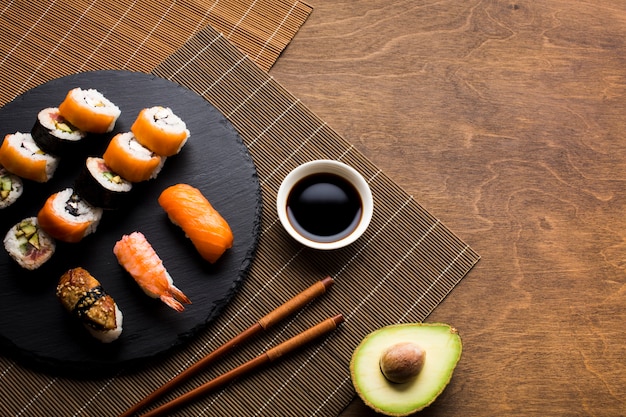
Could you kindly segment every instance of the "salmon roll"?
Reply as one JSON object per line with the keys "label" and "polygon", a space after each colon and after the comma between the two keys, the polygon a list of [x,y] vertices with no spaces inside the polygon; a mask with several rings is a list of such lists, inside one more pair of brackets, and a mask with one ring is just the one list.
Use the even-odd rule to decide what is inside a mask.
{"label": "salmon roll", "polygon": [[118,209],[123,203],[132,189],[132,183],[126,180],[107,166],[103,159],[98,157],[87,157],[81,171],[75,181],[74,188],[75,192],[91,205],[107,210],[111,210]]}
{"label": "salmon roll", "polygon": [[6,208],[13,204],[23,193],[23,183],[19,177],[7,171],[7,170],[0,166],[0,209]]}
{"label": "salmon roll", "polygon": [[42,150],[53,155],[60,156],[68,154],[87,134],[77,128],[60,115],[58,108],[52,107],[43,109],[39,112],[36,120],[31,130],[31,134],[33,139]]}
{"label": "salmon roll", "polygon": [[158,201],[172,222],[181,228],[202,257],[211,263],[215,263],[227,249],[232,247],[234,238],[230,227],[226,220],[217,211],[197,188],[187,184],[176,184],[166,189],[160,194]]}
{"label": "salmon roll", "polygon": [[31,133],[25,133],[17,132],[17,133],[6,135],[0,149],[0,164],[8,171],[22,178],[42,183],[47,181],[52,178],[59,164],[59,158],[47,153],[40,148],[33,139]]}
{"label": "salmon roll", "polygon": [[119,133],[112,138],[102,157],[107,166],[126,180],[134,183],[156,178],[162,167],[165,161],[165,157],[161,157],[139,143],[131,132]]}
{"label": "salmon roll", "polygon": [[64,99],[60,104],[58,108],[60,115],[62,116],[74,126],[83,131],[99,134],[107,133],[112,131],[121,113],[119,108],[96,89],[82,89],[78,87],[69,91]]}
{"label": "salmon roll", "polygon": [[141,110],[131,129],[138,142],[155,153],[162,156],[171,156],[179,153],[182,148],[188,140],[190,133],[182,119],[173,113],[172,109],[159,106],[147,108]]}
{"label": "salmon roll", "polygon": [[30,217],[24,219],[12,227],[7,233],[3,242],[5,248],[11,257],[23,268],[29,270],[33,270],[37,269],[50,259],[56,250],[56,242],[46,232],[40,229],[36,217]]}
{"label": "salmon roll", "polygon": [[88,235],[95,232],[102,216],[103,210],[92,206],[75,193],[71,187],[50,196],[46,201],[37,216],[39,225],[44,231],[57,240],[70,243],[75,243],[80,241]]}
{"label": "salmon roll", "polygon": [[113,299],[103,288],[99,281],[83,268],[79,267],[69,270],[61,276],[56,289],[56,295],[66,311],[79,320],[93,337],[104,343],[111,343],[119,338],[123,329],[123,314]]}

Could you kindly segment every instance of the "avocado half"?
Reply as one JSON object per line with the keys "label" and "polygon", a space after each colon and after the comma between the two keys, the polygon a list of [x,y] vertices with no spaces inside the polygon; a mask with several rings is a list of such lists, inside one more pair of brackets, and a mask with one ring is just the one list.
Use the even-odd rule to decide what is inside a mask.
{"label": "avocado half", "polygon": [[[410,323],[387,326],[377,330],[366,336],[355,350],[350,363],[351,378],[356,391],[365,404],[377,412],[388,416],[406,416],[421,410],[431,404],[446,387],[461,356],[462,342],[457,330],[449,325],[440,323]],[[382,373],[380,359],[393,345],[412,343],[419,347],[423,354],[422,361],[416,375],[402,383],[392,382]]]}

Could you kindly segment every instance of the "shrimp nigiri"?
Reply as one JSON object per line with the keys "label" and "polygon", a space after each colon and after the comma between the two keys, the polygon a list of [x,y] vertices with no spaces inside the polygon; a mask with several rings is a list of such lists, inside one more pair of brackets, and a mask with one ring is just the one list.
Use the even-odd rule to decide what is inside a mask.
{"label": "shrimp nigiri", "polygon": [[179,312],[184,311],[184,306],[180,303],[191,304],[191,302],[183,292],[174,286],[172,278],[165,268],[162,261],[152,247],[145,237],[141,232],[134,232],[128,235],[124,235],[114,246],[113,251],[119,262],[129,273],[147,295],[153,298],[158,298],[170,307]]}
{"label": "shrimp nigiri", "polygon": [[211,263],[215,263],[227,249],[231,248],[233,244],[233,233],[228,223],[203,195],[200,190],[187,184],[177,184],[167,188],[160,194],[158,201],[172,222],[182,228],[202,257]]}

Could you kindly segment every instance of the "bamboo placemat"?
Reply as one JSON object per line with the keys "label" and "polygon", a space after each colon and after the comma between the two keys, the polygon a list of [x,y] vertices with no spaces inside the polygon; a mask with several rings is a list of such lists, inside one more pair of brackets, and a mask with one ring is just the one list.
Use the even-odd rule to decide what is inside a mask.
{"label": "bamboo placemat", "polygon": [[53,0],[37,1],[9,0],[0,4],[0,21],[3,37],[0,43],[0,68],[10,69],[2,79],[1,103],[6,103],[16,95],[52,78],[79,71],[103,69],[124,69],[148,72],[209,24],[231,41],[264,70],[268,71],[312,11],[311,7],[297,0],[126,0],[120,1],[98,0]]}
{"label": "bamboo placemat", "polygon": [[[347,321],[327,339],[251,377],[238,382],[181,410],[177,415],[246,416],[272,416],[337,415],[354,396],[347,367],[353,350],[366,333],[390,323],[423,321],[476,263],[480,257],[423,207],[274,80],[262,68],[254,54],[242,52],[233,46],[235,31],[246,39],[252,31],[239,25],[252,15],[248,28],[263,20],[268,41],[295,10],[309,10],[302,3],[261,2],[253,1],[225,2],[227,10],[238,11],[240,18],[235,20],[235,30],[214,29],[226,16],[212,17],[221,2],[165,1],[150,2],[37,2],[26,7],[15,0],[0,8],[1,37],[0,72],[13,75],[9,81],[4,76],[1,103],[42,82],[75,71],[93,69],[128,69],[152,73],[179,83],[201,94],[230,119],[247,145],[257,167],[264,200],[262,231],[256,258],[238,295],[211,326],[179,351],[136,372],[127,372],[101,379],[76,380],[41,374],[0,356],[0,415],[60,415],[104,416],[116,415],[279,304],[327,274],[336,279],[334,287],[293,319],[244,347],[189,383],[189,387],[224,372],[319,321],[337,313],[343,313]],[[357,168],[371,184],[375,200],[375,214],[367,233],[349,248],[332,252],[318,252],[304,249],[292,241],[281,228],[273,205],[280,181],[296,165],[315,158],[339,159]],[[85,27],[98,28],[99,32],[86,37]],[[283,16],[275,13],[281,4]]]}

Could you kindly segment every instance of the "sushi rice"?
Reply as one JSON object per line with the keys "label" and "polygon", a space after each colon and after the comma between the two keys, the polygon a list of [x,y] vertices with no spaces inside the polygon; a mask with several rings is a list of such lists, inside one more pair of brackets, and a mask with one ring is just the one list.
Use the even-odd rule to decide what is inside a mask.
{"label": "sushi rice", "polygon": [[117,325],[115,329],[105,330],[97,329],[86,323],[83,323],[83,325],[88,332],[96,339],[103,343],[110,343],[116,340],[121,336],[123,329],[123,314],[116,303],[114,306],[115,311],[116,323]]}

